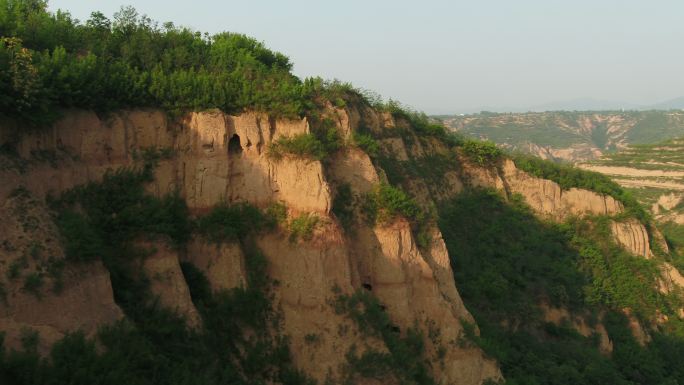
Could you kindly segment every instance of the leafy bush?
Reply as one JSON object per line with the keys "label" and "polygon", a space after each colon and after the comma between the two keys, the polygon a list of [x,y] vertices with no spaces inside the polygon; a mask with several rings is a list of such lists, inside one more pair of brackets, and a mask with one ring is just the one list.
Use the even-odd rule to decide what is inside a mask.
{"label": "leafy bush", "polygon": [[480,166],[496,166],[503,155],[501,150],[493,142],[487,141],[466,140],[461,144],[464,154]]}
{"label": "leafy bush", "polygon": [[275,225],[279,224],[283,224],[287,219],[287,208],[283,202],[274,202],[269,205],[266,210],[265,214],[269,221]]}
{"label": "leafy bush", "polygon": [[459,284],[459,292],[473,303],[481,304],[480,309],[495,320],[525,319],[534,313],[536,301],[548,298],[555,306],[578,307],[582,305],[583,275],[576,270],[577,254],[569,243],[570,239],[563,229],[557,225],[540,222],[520,198],[513,200],[509,206],[496,192],[488,190],[463,192],[455,199],[444,203],[439,210],[439,225],[448,249],[456,279]]}
{"label": "leafy bush", "polygon": [[300,239],[307,240],[311,239],[314,230],[316,226],[320,220],[318,216],[314,214],[306,213],[291,220],[288,226],[290,233],[290,241],[294,242]]}
{"label": "leafy bush", "polygon": [[647,319],[658,311],[669,313],[664,296],[654,289],[657,285],[660,274],[657,262],[629,254],[614,242],[610,226],[610,220],[605,217],[596,217],[591,222],[578,220],[570,223],[573,233],[572,243],[578,251],[580,256],[580,268],[591,277],[591,281],[585,288],[586,302],[603,305],[616,309],[629,308],[643,319]]}
{"label": "leafy bush", "polygon": [[[148,167],[140,169],[122,169],[106,173],[101,182],[94,182],[74,188],[66,192],[57,200],[52,203],[59,213],[57,221],[65,238],[67,250],[67,257],[78,260],[86,260],[94,258],[98,252],[97,247],[105,247],[109,244],[118,243],[142,234],[152,234],[165,235],[178,244],[186,243],[191,227],[184,201],[178,195],[170,195],[160,199],[147,194],[144,190],[144,184],[150,181],[152,172]],[[82,215],[71,208],[77,205],[84,211]]]}
{"label": "leafy bush", "polygon": [[371,135],[367,134],[362,134],[354,131],[353,139],[355,144],[364,151],[371,157],[376,157],[379,153],[379,145],[375,139]]}
{"label": "leafy bush", "polygon": [[342,226],[346,231],[350,231],[352,228],[354,212],[353,203],[354,198],[352,193],[351,186],[347,183],[337,186],[335,197],[332,206],[332,211]]}
{"label": "leafy bush", "polygon": [[25,277],[22,289],[27,292],[32,294],[40,299],[40,290],[43,286],[44,282],[42,274],[38,272],[33,272]]}
{"label": "leafy bush", "polygon": [[326,155],[324,157],[337,151],[343,147],[344,143],[334,120],[327,118],[320,120],[314,115],[309,117],[311,124],[311,130],[313,134],[322,144],[322,146]]}
{"label": "leafy bush", "polygon": [[389,222],[397,216],[400,215],[411,221],[421,221],[424,217],[422,211],[414,199],[413,199],[402,190],[385,183],[382,183],[374,187],[373,191],[367,194],[363,206],[366,215],[369,222],[374,223],[378,222],[383,223]]}
{"label": "leafy bush", "polygon": [[[270,218],[263,213],[257,208],[246,203],[240,203],[235,205],[221,204],[215,205],[210,213],[197,219],[197,231],[211,241],[217,243],[232,241],[237,241],[245,237],[252,232],[260,230],[268,226],[274,225],[276,218]],[[272,213],[277,216],[280,213]]]}
{"label": "leafy bush", "polygon": [[269,157],[279,161],[285,154],[293,155],[299,157],[320,160],[324,159],[328,154],[323,143],[312,134],[298,134],[291,137],[282,137],[274,141],[269,145],[268,152]]}
{"label": "leafy bush", "polygon": [[227,383],[254,384],[273,383],[311,385],[311,381],[293,366],[287,339],[273,334],[265,328],[273,317],[267,297],[249,289],[237,289],[210,295],[197,305],[204,319],[204,328],[197,330],[188,329],[184,320],[172,312],[159,308],[145,309],[145,318],[133,324],[124,321],[102,328],[94,340],[87,339],[82,332],[70,333],[53,345],[49,358],[40,358],[35,348],[37,341],[35,334],[22,351],[5,351],[0,345],[0,377],[7,383],[18,385],[79,383],[84,384],[191,384],[214,385]]}

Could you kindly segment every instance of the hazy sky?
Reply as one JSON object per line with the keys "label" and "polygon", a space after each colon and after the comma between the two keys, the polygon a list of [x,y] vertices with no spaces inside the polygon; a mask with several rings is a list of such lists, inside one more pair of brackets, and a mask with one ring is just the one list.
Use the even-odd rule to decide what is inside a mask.
{"label": "hazy sky", "polygon": [[364,0],[329,1],[319,0],[255,0],[243,1],[221,0],[106,0],[50,0],[50,9],[65,9],[81,20],[87,19],[91,11],[98,9],[110,17],[121,5],[131,5],[159,22],[169,21],[210,33],[227,30],[244,33],[265,42],[267,46],[288,55],[295,64],[294,71],[300,77],[316,75],[344,80],[431,113],[459,112],[481,107],[519,107],[582,98],[649,104],[684,95],[684,0],[498,0],[444,1]]}

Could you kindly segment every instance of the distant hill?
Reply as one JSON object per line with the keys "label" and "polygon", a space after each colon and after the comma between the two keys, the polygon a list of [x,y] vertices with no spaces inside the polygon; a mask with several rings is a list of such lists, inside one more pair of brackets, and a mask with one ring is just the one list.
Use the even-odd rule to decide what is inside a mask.
{"label": "distant hill", "polygon": [[684,109],[684,96],[682,97],[676,98],[665,101],[657,104],[652,105],[647,109],[663,110]]}
{"label": "distant hill", "polygon": [[564,111],[554,112],[502,113],[482,113],[470,115],[440,116],[448,128],[472,137],[491,140],[502,146],[513,150],[531,153],[546,159],[573,161],[581,161],[598,158],[604,153],[626,148],[632,144],[649,144],[684,136],[684,111],[630,111],[572,112]]}
{"label": "distant hill", "polygon": [[536,112],[555,111],[595,111],[628,110],[637,110],[641,108],[639,105],[619,101],[601,100],[589,98],[581,98],[577,99],[546,103],[530,107],[528,111]]}
{"label": "distant hill", "polygon": [[684,109],[684,96],[652,104],[639,104],[616,100],[605,100],[590,98],[580,98],[554,101],[540,104],[523,106],[483,106],[471,108],[459,109],[455,109],[455,112],[465,114],[473,114],[482,112],[513,113],[539,112],[560,111],[622,111],[626,110],[631,111],[663,110],[680,109]]}

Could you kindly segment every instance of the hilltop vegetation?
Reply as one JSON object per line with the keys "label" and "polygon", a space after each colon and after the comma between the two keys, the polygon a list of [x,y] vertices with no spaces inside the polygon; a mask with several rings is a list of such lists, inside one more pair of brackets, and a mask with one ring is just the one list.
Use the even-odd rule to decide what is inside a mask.
{"label": "hilltop vegetation", "polygon": [[270,50],[254,39],[240,34],[227,32],[211,35],[166,23],[160,25],[131,7],[122,8],[111,21],[100,12],[93,12],[88,20],[81,23],[66,12],[47,13],[47,0],[0,0],[0,115],[19,117],[38,123],[49,122],[57,116],[60,108],[75,107],[103,111],[129,107],[160,107],[172,112],[218,108],[227,112],[239,112],[246,109],[265,111],[275,116],[296,117],[315,107],[317,99],[323,98],[343,105],[345,96],[351,89],[350,85],[324,82],[320,79],[300,80],[291,73],[292,64],[285,55]]}

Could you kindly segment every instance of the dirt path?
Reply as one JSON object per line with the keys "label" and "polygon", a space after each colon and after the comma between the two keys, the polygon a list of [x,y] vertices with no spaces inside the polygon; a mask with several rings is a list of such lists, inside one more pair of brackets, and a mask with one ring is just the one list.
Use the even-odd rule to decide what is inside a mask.
{"label": "dirt path", "polygon": [[684,177],[684,171],[649,170],[637,169],[628,167],[612,166],[601,166],[586,164],[578,164],[578,167],[587,170],[609,175],[627,176],[634,177]]}

